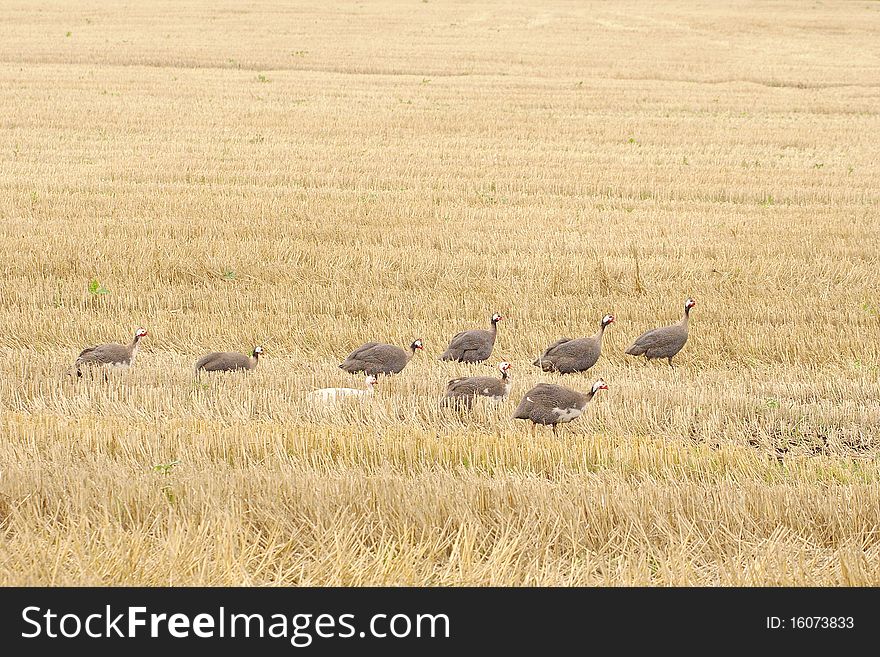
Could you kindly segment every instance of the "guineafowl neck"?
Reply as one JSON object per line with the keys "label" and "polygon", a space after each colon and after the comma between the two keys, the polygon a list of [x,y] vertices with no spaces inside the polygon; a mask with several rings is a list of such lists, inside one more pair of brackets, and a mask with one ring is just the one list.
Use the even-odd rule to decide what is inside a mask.
{"label": "guineafowl neck", "polygon": [[606,324],[601,324],[599,329],[596,335],[595,336],[597,339],[601,341],[604,334],[606,328]]}
{"label": "guineafowl neck", "polygon": [[138,352],[139,346],[140,336],[135,336],[132,342],[128,347],[130,363],[133,363],[136,356]]}

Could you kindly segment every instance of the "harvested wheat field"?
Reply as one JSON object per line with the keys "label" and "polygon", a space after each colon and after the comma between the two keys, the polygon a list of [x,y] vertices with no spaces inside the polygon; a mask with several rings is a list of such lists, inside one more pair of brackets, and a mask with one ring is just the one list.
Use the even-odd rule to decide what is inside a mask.
{"label": "harvested wheat field", "polygon": [[[0,431],[0,584],[11,585],[880,585],[880,260],[877,250],[880,201],[880,2],[699,3],[451,2],[258,3],[145,1],[131,4],[10,0],[0,16]],[[354,347],[373,339],[405,347],[419,337],[425,346],[399,375],[381,380],[372,398],[325,408],[306,402],[315,387],[362,386],[363,380],[336,367]],[[539,381],[587,391],[599,376],[609,383],[580,418],[553,431],[511,418],[523,393]],[[614,313],[599,362],[586,374],[543,373],[531,363],[554,339],[592,335],[605,313]],[[496,375],[500,360],[513,362],[511,398],[500,405],[477,403],[470,414],[440,407],[447,379],[468,374]],[[623,354],[636,335],[679,319],[687,296],[698,300],[676,368]],[[133,368],[79,378],[68,374],[80,350],[100,342],[129,342],[140,325],[148,330]],[[491,359],[475,366],[437,360],[454,332],[487,326],[494,311],[504,315]],[[193,376],[194,361],[211,350],[250,352],[256,344],[266,349],[254,371]]]}

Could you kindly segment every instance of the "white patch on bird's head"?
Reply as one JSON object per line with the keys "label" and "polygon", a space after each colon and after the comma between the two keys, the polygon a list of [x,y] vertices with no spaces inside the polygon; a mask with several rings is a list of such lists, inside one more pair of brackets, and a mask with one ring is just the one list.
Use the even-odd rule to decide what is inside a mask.
{"label": "white patch on bird's head", "polygon": [[606,326],[615,321],[615,319],[614,315],[608,314],[603,317],[602,322],[602,326]]}
{"label": "white patch on bird's head", "polygon": [[499,363],[498,368],[502,373],[506,373],[512,366],[513,365],[509,362],[504,361],[504,362]]}
{"label": "white patch on bird's head", "polygon": [[263,353],[263,347],[261,346],[256,346],[253,351],[253,355],[262,355]]}
{"label": "white patch on bird's head", "polygon": [[370,387],[374,386],[378,383],[378,379],[376,376],[372,375],[367,375],[365,378],[365,382],[368,387]]}
{"label": "white patch on bird's head", "polygon": [[492,315],[492,323],[494,324],[503,319],[503,318],[500,314],[496,313]]}
{"label": "white patch on bird's head", "polygon": [[595,393],[599,390],[607,390],[608,386],[606,382],[602,379],[598,379],[592,386],[592,392]]}
{"label": "white patch on bird's head", "polygon": [[695,306],[696,304],[695,299],[688,297],[685,303],[685,309],[689,309]]}
{"label": "white patch on bird's head", "polygon": [[413,349],[424,349],[422,340],[420,339],[415,339],[411,345],[412,350]]}
{"label": "white patch on bird's head", "polygon": [[145,337],[147,334],[147,330],[143,328],[138,328],[136,331],[136,337],[139,338]]}

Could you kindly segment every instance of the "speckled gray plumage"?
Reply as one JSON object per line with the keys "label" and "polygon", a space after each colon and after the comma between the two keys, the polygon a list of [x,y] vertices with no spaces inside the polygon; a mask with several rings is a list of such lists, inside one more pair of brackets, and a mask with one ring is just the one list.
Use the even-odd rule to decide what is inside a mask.
{"label": "speckled gray plumage", "polygon": [[394,374],[401,372],[414,355],[416,349],[412,344],[408,351],[394,345],[374,342],[367,342],[351,352],[339,367],[350,373],[357,373],[362,372],[369,375]]}
{"label": "speckled gray plumage", "polygon": [[234,352],[213,352],[204,356],[198,360],[195,366],[196,371],[232,371],[244,369],[251,370],[257,366],[259,359],[257,351],[251,356],[242,353]]}
{"label": "speckled gray plumage", "polygon": [[136,332],[132,342],[127,345],[115,343],[106,343],[87,348],[81,351],[74,364],[75,370],[78,376],[82,376],[82,366],[129,366],[135,361],[141,336]]}
{"label": "speckled gray plumage", "polygon": [[493,319],[491,329],[476,329],[459,332],[453,336],[445,352],[440,356],[440,360],[473,363],[482,362],[490,357],[497,337],[497,322]]}
{"label": "speckled gray plumage", "polygon": [[562,338],[551,344],[539,358],[532,364],[546,372],[572,373],[585,371],[594,366],[600,357],[602,340],[607,323],[600,322],[600,327],[598,332],[592,336],[574,339],[568,338]]}
{"label": "speckled gray plumage", "polygon": [[477,396],[493,397],[504,399],[509,394],[510,384],[510,377],[505,371],[500,378],[487,376],[463,377],[453,379],[448,382],[444,401],[445,405],[456,405],[466,408],[472,407],[474,401]]}
{"label": "speckled gray plumage", "polygon": [[575,418],[565,419],[565,412],[574,409],[582,412],[594,395],[594,392],[584,393],[555,384],[541,383],[535,386],[526,393],[514,413],[514,419],[527,419],[536,424],[553,425],[570,421]]}
{"label": "speckled gray plumage", "polygon": [[690,308],[686,303],[684,316],[675,324],[651,330],[644,333],[637,338],[625,352],[630,355],[639,356],[644,355],[647,360],[659,358],[665,358],[671,367],[673,357],[682,350],[688,338],[688,324]]}

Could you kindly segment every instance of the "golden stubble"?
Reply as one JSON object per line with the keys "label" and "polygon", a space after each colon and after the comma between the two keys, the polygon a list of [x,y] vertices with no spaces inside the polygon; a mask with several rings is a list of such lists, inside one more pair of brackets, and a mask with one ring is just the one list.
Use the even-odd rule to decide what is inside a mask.
{"label": "golden stubble", "polygon": [[[131,10],[82,1],[75,9],[12,2],[0,42],[0,537],[0,584],[511,585],[877,585],[880,581],[878,465],[880,305],[877,247],[880,173],[872,136],[880,132],[877,62],[868,55],[880,36],[878,4],[748,6],[543,3],[389,3],[276,5],[148,2]],[[419,336],[426,344],[400,376],[381,381],[372,400],[326,409],[305,402],[309,389],[363,384],[336,367],[351,349],[370,339],[406,346]],[[585,390],[600,376],[608,382],[581,418],[553,434],[510,418],[523,392],[541,380]],[[530,362],[557,337],[591,335],[605,313],[615,313],[599,363],[586,375],[540,373]],[[460,414],[439,407],[446,380],[465,374],[494,374],[499,360],[512,361],[513,393],[507,403]],[[672,369],[622,354],[639,332],[679,319],[686,296],[696,297],[689,341]],[[150,330],[132,370],[78,380],[66,374],[80,349],[96,342],[127,341],[139,325]],[[492,312],[504,314],[494,355],[485,365],[467,366],[436,361],[452,333],[487,326]],[[207,350],[251,350],[258,343],[267,350],[254,373],[193,377],[192,365]],[[92,279],[110,292],[89,294]]]}

